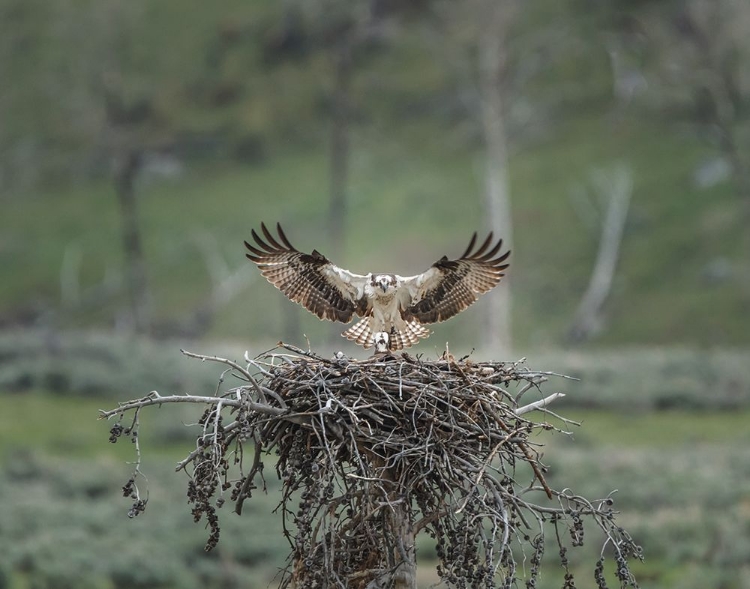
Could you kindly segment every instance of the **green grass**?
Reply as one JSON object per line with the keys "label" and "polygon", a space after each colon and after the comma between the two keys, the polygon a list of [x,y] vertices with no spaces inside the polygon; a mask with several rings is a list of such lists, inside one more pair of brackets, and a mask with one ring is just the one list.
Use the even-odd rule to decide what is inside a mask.
{"label": "green grass", "polygon": [[[108,441],[111,422],[98,419],[100,409],[113,409],[117,404],[99,399],[75,398],[36,392],[15,395],[0,395],[0,455],[6,455],[18,450],[37,451],[50,456],[84,459],[110,458],[120,461],[132,461],[135,457],[135,447],[125,438],[112,445]],[[178,411],[164,420],[155,414],[146,416],[143,425],[141,442],[148,455],[179,460],[186,451],[186,444],[190,444],[188,434],[178,440],[165,439],[165,428],[175,419],[180,420]]]}
{"label": "green grass", "polygon": [[0,395],[0,452],[4,453],[22,447],[32,448],[55,455],[69,455],[84,457],[99,454],[102,449],[108,448],[100,442],[106,441],[108,427],[105,423],[96,421],[97,409],[103,403],[98,400],[67,398],[41,393],[29,393],[21,395]]}
{"label": "green grass", "polygon": [[750,409],[728,412],[686,411],[664,411],[644,413],[621,413],[616,411],[573,409],[559,411],[565,418],[579,422],[580,426],[567,426],[551,416],[547,421],[554,426],[571,432],[570,436],[554,432],[546,432],[540,437],[545,445],[566,447],[568,443],[573,446],[620,447],[640,449],[645,448],[667,448],[671,449],[696,445],[721,446],[741,446],[750,444]]}

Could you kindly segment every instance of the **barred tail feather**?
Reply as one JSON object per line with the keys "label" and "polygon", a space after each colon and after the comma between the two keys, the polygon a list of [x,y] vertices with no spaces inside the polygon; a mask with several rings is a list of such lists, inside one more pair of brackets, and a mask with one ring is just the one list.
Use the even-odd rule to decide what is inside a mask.
{"label": "barred tail feather", "polygon": [[[395,327],[389,334],[389,348],[393,351],[398,351],[418,343],[421,338],[426,338],[431,334],[430,330],[425,327],[417,321],[413,320],[412,321],[403,323],[398,330]],[[369,350],[374,344],[376,332],[373,329],[373,317],[365,317],[348,329],[342,333],[342,336]]]}
{"label": "barred tail feather", "polygon": [[390,335],[390,346],[391,350],[400,350],[411,346],[419,342],[420,339],[428,337],[431,333],[429,329],[425,328],[423,325],[416,321],[405,322],[404,327]]}
{"label": "barred tail feather", "polygon": [[354,342],[359,345],[362,345],[365,349],[369,349],[373,344],[372,317],[365,317],[341,334],[344,337]]}

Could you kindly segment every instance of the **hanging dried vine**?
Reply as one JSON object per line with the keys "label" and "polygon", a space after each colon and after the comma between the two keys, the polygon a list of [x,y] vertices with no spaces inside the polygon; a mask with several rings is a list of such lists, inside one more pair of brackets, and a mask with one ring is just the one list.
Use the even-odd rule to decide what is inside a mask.
{"label": "hanging dried vine", "polygon": [[[339,354],[330,359],[283,344],[277,348],[241,364],[222,358],[185,353],[192,357],[224,364],[243,384],[208,397],[150,395],[101,413],[102,418],[117,419],[110,432],[111,442],[125,434],[137,440],[139,411],[145,406],[179,402],[205,403],[195,448],[176,467],[190,474],[187,492],[195,522],[205,518],[211,532],[205,549],[214,548],[221,534],[217,510],[229,500],[238,514],[257,490],[265,490],[265,463],[270,462],[283,484],[279,509],[291,553],[279,587],[336,587],[360,589],[415,587],[415,535],[425,532],[435,539],[440,577],[450,586],[479,588],[514,587],[522,579],[528,587],[535,587],[548,533],[553,529],[567,589],[576,585],[568,565],[567,549],[583,545],[585,524],[602,530],[604,541],[594,572],[598,587],[606,587],[602,570],[605,557],[614,559],[620,587],[637,586],[628,564],[633,557],[640,558],[640,549],[616,522],[611,497],[595,501],[548,486],[533,434],[552,425],[530,421],[523,416],[532,410],[544,410],[559,394],[541,398],[538,386],[553,374],[528,370],[523,362],[476,362],[447,355],[433,362],[403,354],[356,361]],[[147,507],[139,489],[140,446],[135,471],[122,492],[134,501],[130,514],[135,516]],[[521,405],[529,391],[537,392],[536,401]],[[134,412],[132,422],[122,425],[126,414]],[[526,553],[532,554],[525,566],[518,566]]]}

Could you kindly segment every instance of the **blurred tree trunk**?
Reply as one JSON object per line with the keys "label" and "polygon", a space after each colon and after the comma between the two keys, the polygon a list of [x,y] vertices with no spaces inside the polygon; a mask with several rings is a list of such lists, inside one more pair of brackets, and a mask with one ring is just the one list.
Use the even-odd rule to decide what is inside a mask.
{"label": "blurred tree trunk", "polygon": [[750,171],[741,151],[737,137],[738,128],[741,123],[743,106],[740,78],[742,71],[739,56],[739,48],[730,34],[723,34],[731,25],[731,18],[725,11],[722,2],[713,0],[708,6],[708,24],[702,24],[689,9],[682,13],[680,27],[682,32],[694,46],[699,60],[698,73],[693,79],[695,85],[693,89],[698,117],[704,116],[708,124],[714,127],[718,135],[718,147],[730,165],[733,181],[739,196],[744,203],[746,214],[750,214]]}
{"label": "blurred tree trunk", "polygon": [[750,172],[745,156],[740,148],[740,143],[737,136],[741,117],[738,113],[742,106],[733,100],[733,91],[736,83],[730,69],[723,63],[715,81],[710,87],[708,92],[714,105],[711,109],[711,122],[718,133],[718,143],[719,149],[729,163],[735,188],[745,207],[745,214],[750,214]]}
{"label": "blurred tree trunk", "polygon": [[[351,100],[350,92],[352,72],[353,31],[346,31],[336,43],[333,49],[333,62],[334,72],[333,83],[329,173],[330,183],[330,196],[328,216],[328,225],[331,254],[335,259],[341,259],[344,245],[344,229],[346,220],[350,154],[350,122]],[[300,323],[297,310],[285,316],[285,333],[295,332],[299,337]],[[332,331],[327,339],[330,346],[335,346],[340,341],[337,334]]]}
{"label": "blurred tree trunk", "polygon": [[388,529],[392,530],[394,534],[394,545],[391,557],[395,565],[389,580],[391,584],[377,583],[370,583],[374,588],[389,587],[396,589],[417,589],[416,574],[417,569],[416,562],[415,536],[413,519],[409,511],[409,506],[402,500],[395,500],[385,511],[385,518],[389,519]]}
{"label": "blurred tree trunk", "polygon": [[676,84],[683,86],[692,97],[695,122],[708,130],[722,156],[729,164],[732,180],[745,209],[745,214],[750,214],[750,155],[742,138],[742,128],[746,118],[747,94],[744,90],[743,78],[750,49],[747,32],[741,23],[747,22],[750,17],[750,4],[744,0],[695,0],[683,4],[671,19],[669,33],[663,37],[659,51],[663,53],[667,78],[673,77]]}
{"label": "blurred tree trunk", "polygon": [[[485,147],[485,212],[488,225],[504,242],[507,247],[512,247],[512,233],[511,200],[508,171],[508,145],[505,124],[504,99],[504,83],[506,78],[508,58],[506,45],[509,22],[513,17],[514,3],[510,0],[480,0],[478,4],[479,34],[478,46],[479,86],[482,125]],[[507,277],[488,297],[488,314],[485,333],[485,345],[496,355],[509,354],[512,346],[511,293]]]}
{"label": "blurred tree trunk", "polygon": [[124,283],[128,300],[127,328],[136,333],[149,333],[152,326],[152,307],[142,240],[136,182],[143,165],[147,142],[143,138],[142,130],[150,125],[153,106],[149,93],[131,96],[129,83],[126,73],[129,68],[131,51],[138,44],[130,29],[130,25],[137,17],[138,8],[132,3],[119,0],[108,0],[99,5],[101,35],[96,46],[95,84],[104,108],[105,143],[111,155],[112,178],[121,216],[121,234],[124,264]]}
{"label": "blurred tree trunk", "polygon": [[366,589],[417,589],[416,571],[417,573],[414,517],[409,503],[404,500],[403,491],[403,486],[395,469],[387,467],[385,462],[382,458],[373,456],[373,465],[378,467],[382,482],[376,486],[384,493],[383,502],[386,506],[381,510],[383,521],[383,531],[389,539],[391,547],[390,554],[385,555],[382,563],[390,572],[374,579],[367,584]]}
{"label": "blurred tree trunk", "polygon": [[580,302],[567,335],[568,341],[576,343],[588,339],[601,329],[601,314],[604,304],[609,296],[614,278],[633,188],[632,170],[625,166],[618,166],[608,173],[603,172],[594,176],[595,189],[607,204],[606,212],[603,219],[597,255],[587,289]]}
{"label": "blurred tree trunk", "polygon": [[145,259],[143,251],[135,187],[135,181],[141,165],[142,154],[138,150],[132,149],[114,156],[114,184],[122,219],[122,238],[125,267],[126,285],[130,310],[131,328],[138,333],[145,333],[149,331],[151,320],[151,312]]}
{"label": "blurred tree trunk", "polygon": [[330,153],[330,180],[329,231],[332,255],[338,256],[342,253],[345,220],[346,216],[346,199],[348,188],[350,141],[350,88],[352,72],[352,49],[350,36],[347,32],[337,43],[334,49],[334,81],[332,101],[332,119]]}

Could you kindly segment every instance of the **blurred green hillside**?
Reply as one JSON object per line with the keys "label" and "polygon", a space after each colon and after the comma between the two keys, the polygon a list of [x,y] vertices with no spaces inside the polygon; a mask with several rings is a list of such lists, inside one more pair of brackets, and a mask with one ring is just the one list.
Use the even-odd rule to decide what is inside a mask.
{"label": "blurred green hillside", "polygon": [[[482,0],[226,0],[219,5],[198,0],[0,0],[0,554],[0,589],[270,587],[287,550],[275,514],[277,477],[269,476],[270,494],[254,497],[246,518],[222,512],[224,536],[216,551],[204,554],[205,529],[193,524],[173,464],[191,450],[196,412],[164,407],[143,418],[144,469],[149,477],[150,512],[128,521],[128,501],[118,499],[134,456],[131,444],[107,445],[107,424],[96,421],[97,409],[156,390],[165,393],[214,394],[217,371],[179,355],[179,347],[236,358],[271,347],[280,339],[320,351],[365,354],[337,336],[343,326],[323,323],[284,299],[245,259],[242,243],[261,222],[281,222],[295,247],[320,251],[351,271],[421,272],[442,255],[460,255],[474,231],[488,231],[485,192],[485,149],[478,76]],[[549,383],[549,392],[565,391],[559,413],[583,422],[571,435],[542,439],[552,481],[591,497],[615,490],[623,523],[643,545],[647,560],[636,570],[644,588],[746,589],[750,557],[749,365],[746,360],[750,334],[750,77],[750,5],[744,0],[500,0],[510,6],[503,91],[514,234],[510,273],[514,351],[536,370],[553,370],[582,380]],[[599,330],[573,350],[566,337],[595,262],[608,195],[599,182],[624,169],[632,176],[633,191],[617,267]],[[152,317],[149,331],[133,338],[118,174],[131,155],[137,163],[133,181]],[[456,355],[482,351],[485,299],[412,350],[432,357],[449,346]],[[332,153],[341,124],[346,124],[343,243],[331,235]],[[571,559],[580,588],[592,587],[593,541]],[[419,547],[421,587],[436,583],[432,544]],[[554,564],[543,573],[542,589],[562,586],[562,573]],[[348,113],[342,121],[342,88]]]}
{"label": "blurred green hillside", "polygon": [[[341,330],[299,312],[299,324],[287,319],[293,308],[246,264],[241,243],[261,221],[283,223],[293,243],[302,250],[317,248],[353,271],[389,270],[417,274],[442,255],[459,255],[474,230],[483,230],[483,152],[474,87],[471,19],[442,2],[371,3],[379,31],[358,44],[352,57],[349,174],[343,250],[331,253],[328,226],[331,109],[337,42],[357,24],[358,13],[343,3],[228,2],[218,11],[206,3],[76,2],[54,4],[9,0],[2,4],[4,88],[2,92],[0,264],[0,326],[115,327],[126,300],[120,214],[109,172],[111,155],[134,148],[148,160],[135,180],[156,332],[274,343],[279,338],[322,345]],[[743,201],[706,124],[690,87],[669,86],[661,76],[662,40],[654,31],[669,30],[680,9],[665,2],[591,3],[543,1],[517,11],[510,29],[507,100],[514,237],[511,275],[515,343],[523,347],[561,344],[589,278],[597,249],[603,197],[592,189],[591,174],[624,162],[632,171],[634,190],[614,286],[595,345],[641,344],[744,345],[750,341],[750,235]],[[473,347],[483,314],[481,301],[458,321],[439,326],[423,350],[442,349],[444,342]],[[197,332],[191,320],[224,277],[238,271],[247,283]],[[644,83],[626,103],[613,92],[614,70],[607,52],[613,41]],[[747,121],[738,117],[735,128],[740,135]]]}

